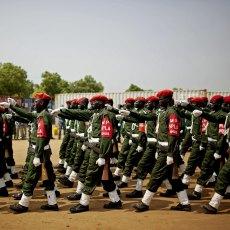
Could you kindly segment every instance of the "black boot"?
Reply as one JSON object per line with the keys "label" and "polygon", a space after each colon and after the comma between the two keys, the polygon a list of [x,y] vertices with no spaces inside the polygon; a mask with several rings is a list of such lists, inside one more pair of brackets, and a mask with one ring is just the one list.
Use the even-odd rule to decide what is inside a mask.
{"label": "black boot", "polygon": [[136,204],[132,207],[134,207],[136,212],[141,212],[148,211],[149,210],[149,206],[145,204],[142,202]]}
{"label": "black boot", "polygon": [[62,174],[65,174],[66,170],[67,169],[63,167],[65,166],[58,168],[57,171],[58,172]]}
{"label": "black boot", "polygon": [[71,213],[77,213],[89,211],[89,207],[90,206],[86,205],[87,206],[79,204],[78,205],[71,207],[70,210]]}
{"label": "black boot", "polygon": [[13,211],[17,213],[23,213],[28,211],[28,207],[23,206],[17,203],[17,204],[12,205],[11,204],[9,208]]}
{"label": "black boot", "polygon": [[0,188],[0,196],[3,197],[8,197],[9,193],[8,195],[8,192],[6,185],[5,187]]}
{"label": "black boot", "polygon": [[118,183],[117,186],[119,188],[124,188],[128,187],[128,183],[122,182],[122,181]]}
{"label": "black boot", "polygon": [[129,198],[142,198],[143,196],[143,195],[142,191],[139,191],[135,190],[130,193],[126,194],[126,197]]}
{"label": "black boot", "polygon": [[119,175],[113,175],[113,180],[115,181],[119,181],[121,179]]}
{"label": "black boot", "polygon": [[81,196],[81,194],[75,193],[72,194],[68,196],[67,195],[67,199],[72,201],[73,200],[80,200]]}
{"label": "black boot", "polygon": [[54,169],[60,169],[64,168],[64,164],[59,164],[55,166],[54,165]]}
{"label": "black boot", "polygon": [[56,197],[60,197],[61,193],[59,192],[61,191],[55,190],[55,193]]}
{"label": "black boot", "polygon": [[217,213],[217,209],[208,204],[207,205],[203,205],[202,208],[204,209],[204,213],[207,214],[216,214]]}
{"label": "black boot", "polygon": [[44,210],[56,211],[60,210],[59,209],[57,204],[53,205],[45,204],[46,205],[42,205],[40,208]]}
{"label": "black boot", "polygon": [[60,179],[58,180],[60,184],[61,184],[65,187],[72,188],[74,184],[74,182],[72,182],[66,177],[62,178],[58,178]]}
{"label": "black boot", "polygon": [[[108,192],[104,192],[106,193],[103,193],[103,197],[109,197],[109,193]],[[117,194],[120,196],[121,193],[119,189],[117,189]]]}
{"label": "black boot", "polygon": [[191,210],[191,205],[190,204],[186,205],[183,205],[179,203],[179,204],[175,206],[171,206],[170,210],[171,208],[171,210],[180,211],[186,211],[190,212]]}
{"label": "black boot", "polygon": [[106,209],[121,209],[122,208],[122,204],[120,200],[117,202],[110,202],[106,204],[105,203],[103,207]]}
{"label": "black boot", "polygon": [[13,186],[13,181],[11,179],[10,181],[6,181],[5,183],[8,188],[14,187]]}
{"label": "black boot", "polygon": [[171,189],[167,189],[165,192],[161,192],[160,195],[162,197],[170,197],[176,195],[176,192],[175,191]]}
{"label": "black boot", "polygon": [[188,195],[189,200],[200,200],[201,198],[201,193],[194,191],[193,192],[193,193]]}
{"label": "black boot", "polygon": [[13,200],[21,200],[21,198],[23,194],[24,193],[18,193],[11,196],[15,199]]}
{"label": "black boot", "polygon": [[18,179],[19,178],[18,173],[15,173],[10,175],[12,179]]}

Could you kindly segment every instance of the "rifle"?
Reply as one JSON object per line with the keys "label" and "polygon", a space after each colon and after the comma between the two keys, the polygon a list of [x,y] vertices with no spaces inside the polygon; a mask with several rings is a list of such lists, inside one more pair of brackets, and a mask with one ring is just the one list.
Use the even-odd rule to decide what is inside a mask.
{"label": "rifle", "polygon": [[43,181],[48,180],[47,169],[46,171],[45,165],[43,162],[41,165],[41,175],[40,179]]}
{"label": "rifle", "polygon": [[105,165],[104,165],[101,179],[105,181],[108,181],[109,179],[110,164],[110,158],[106,158],[105,161]]}

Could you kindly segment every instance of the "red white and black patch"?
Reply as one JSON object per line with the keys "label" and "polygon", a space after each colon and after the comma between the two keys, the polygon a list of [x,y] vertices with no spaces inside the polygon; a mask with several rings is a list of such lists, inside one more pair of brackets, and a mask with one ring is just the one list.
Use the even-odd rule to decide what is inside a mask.
{"label": "red white and black patch", "polygon": [[105,138],[109,138],[112,139],[113,135],[113,127],[112,123],[107,116],[104,116],[102,120],[101,127],[101,137]]}
{"label": "red white and black patch", "polygon": [[180,120],[176,114],[171,114],[169,118],[168,130],[168,134],[172,136],[179,136],[180,134],[180,129],[181,125]]}
{"label": "red white and black patch", "polygon": [[47,138],[47,132],[45,127],[45,123],[43,117],[39,117],[38,120],[38,126],[37,133],[37,137],[43,138]]}

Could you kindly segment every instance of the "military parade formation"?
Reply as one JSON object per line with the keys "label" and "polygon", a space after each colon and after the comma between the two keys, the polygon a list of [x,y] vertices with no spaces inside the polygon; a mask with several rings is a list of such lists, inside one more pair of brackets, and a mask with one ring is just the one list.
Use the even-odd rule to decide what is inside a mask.
{"label": "military parade formation", "polygon": [[[83,97],[66,101],[66,107],[61,107],[50,111],[48,107],[51,97],[44,92],[34,94],[34,102],[33,111],[29,112],[19,106],[14,99],[8,98],[6,102],[0,102],[0,198],[9,196],[7,188],[15,186],[20,191],[12,196],[19,202],[8,206],[13,213],[23,213],[29,211],[29,205],[39,181],[46,190],[47,204],[41,206],[42,210],[59,211],[58,198],[61,194],[56,187],[72,188],[76,184],[76,190],[65,198],[72,201],[76,201],[76,205],[70,207],[70,214],[90,211],[90,198],[97,186],[102,186],[104,190],[103,196],[108,197],[109,202],[104,204],[104,209],[122,209],[122,189],[130,186],[130,181],[135,181],[135,190],[125,194],[126,198],[136,198],[137,201],[131,208],[137,212],[149,211],[151,202],[156,196],[169,197],[177,196],[178,204],[170,207],[171,210],[193,212],[192,200],[201,200],[206,187],[213,187],[213,195],[208,203],[202,206],[203,213],[214,214],[218,213],[221,200],[230,198],[230,159],[229,155],[230,101],[230,96],[213,95],[210,99],[203,97],[191,97],[184,101],[174,101],[172,90],[164,89],[149,97],[126,98],[123,104],[117,108],[113,106],[113,100],[103,95],[97,95],[90,98]],[[29,124],[30,133],[25,163],[20,177],[21,182],[15,185],[12,180],[20,178],[15,169],[12,144],[12,123],[16,121]],[[50,141],[52,137],[52,122],[54,116],[65,120],[66,130],[60,148],[58,165],[54,166],[51,160],[52,151],[50,145]],[[195,175],[195,186],[192,192],[188,192],[191,180]],[[165,192],[157,193],[161,185],[166,188]],[[146,179],[147,185],[143,186]]]}

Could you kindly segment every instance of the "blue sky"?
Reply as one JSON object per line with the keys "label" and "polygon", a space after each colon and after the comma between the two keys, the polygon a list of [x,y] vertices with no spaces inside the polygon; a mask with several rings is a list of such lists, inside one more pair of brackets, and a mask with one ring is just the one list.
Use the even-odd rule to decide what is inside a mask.
{"label": "blue sky", "polygon": [[23,67],[28,72],[28,77],[36,83],[40,82],[41,73],[45,71],[58,72],[64,80],[73,81],[77,80],[88,74],[92,75],[97,81],[101,81],[105,87],[106,92],[124,91],[131,83],[136,84],[145,89],[151,89],[155,90],[168,87],[177,87],[187,89],[204,89],[229,91],[230,85],[229,77],[230,69],[230,1],[226,0],[85,0],[68,0],[64,1],[52,0],[0,0],[0,62],[12,62]]}

